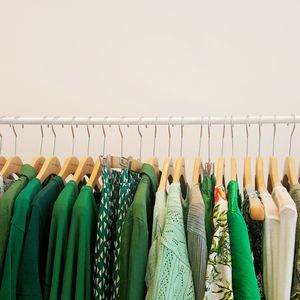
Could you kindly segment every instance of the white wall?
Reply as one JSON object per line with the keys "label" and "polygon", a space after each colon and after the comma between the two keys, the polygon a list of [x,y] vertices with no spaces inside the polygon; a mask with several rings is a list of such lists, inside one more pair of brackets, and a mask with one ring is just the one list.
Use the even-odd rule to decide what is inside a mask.
{"label": "white wall", "polygon": [[[281,114],[300,113],[300,91],[299,87],[300,71],[300,2],[296,0],[286,1],[273,0],[257,1],[179,1],[175,0],[155,1],[67,1],[1,0],[0,5],[0,99],[1,115],[41,116],[136,116],[175,116]],[[18,128],[18,152],[26,161],[39,152],[39,128],[28,127],[24,129]],[[198,146],[198,128],[185,128],[184,152],[190,171]],[[291,128],[284,125],[277,127],[276,153],[281,163],[288,150],[288,134]],[[71,148],[70,128],[57,129],[57,154],[63,158],[70,154]],[[138,155],[138,136],[136,128],[124,129],[126,154]],[[235,154],[241,159],[245,152],[245,128],[238,126],[235,131]],[[157,154],[161,160],[167,155],[167,128],[158,128]],[[76,130],[75,152],[79,157],[86,154],[86,128]],[[262,154],[267,158],[271,154],[272,126],[263,126]],[[11,131],[3,125],[3,154],[13,155],[13,136]],[[108,152],[119,153],[119,136],[116,128],[108,129]],[[221,126],[212,128],[212,157],[217,157],[220,151]],[[101,128],[92,129],[91,152],[94,156],[100,151],[102,139]],[[144,129],[143,159],[151,154],[152,129]],[[250,130],[250,154],[255,156],[257,152],[257,129],[253,125]],[[175,159],[179,151],[179,128],[173,128],[172,153]],[[52,137],[50,128],[46,132],[44,155],[51,154]],[[292,153],[299,158],[299,129],[296,129]],[[230,155],[230,131],[228,127],[226,137],[225,154]],[[202,152],[203,157],[207,158],[206,135],[205,129]],[[238,171],[242,171],[241,160]]]}

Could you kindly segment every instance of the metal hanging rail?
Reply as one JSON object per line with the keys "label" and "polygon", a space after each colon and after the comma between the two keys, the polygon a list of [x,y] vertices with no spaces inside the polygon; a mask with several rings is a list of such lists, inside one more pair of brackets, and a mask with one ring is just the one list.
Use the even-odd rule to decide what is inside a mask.
{"label": "metal hanging rail", "polygon": [[295,115],[277,115],[247,116],[217,117],[213,116],[195,117],[17,117],[19,116],[11,117],[0,117],[0,124],[17,125],[17,124],[22,125],[202,125],[220,125],[259,124],[281,124],[300,123],[300,115]]}

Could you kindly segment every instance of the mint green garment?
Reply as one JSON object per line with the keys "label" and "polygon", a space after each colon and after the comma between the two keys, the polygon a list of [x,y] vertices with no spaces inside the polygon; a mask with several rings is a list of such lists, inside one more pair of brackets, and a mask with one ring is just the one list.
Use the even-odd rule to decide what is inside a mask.
{"label": "mint green garment", "polygon": [[156,270],[154,278],[154,286],[152,292],[151,299],[157,299],[172,300],[176,299],[185,300],[195,300],[192,272],[189,261],[186,238],[184,224],[184,219],[182,203],[184,202],[182,198],[180,183],[171,183],[167,200],[166,217],[161,239],[158,242],[158,257],[156,266]]}
{"label": "mint green garment", "polygon": [[142,177],[139,183],[132,203],[127,212],[121,231],[120,265],[120,287],[119,289],[120,295],[119,299],[124,300],[139,300],[145,298],[145,279],[148,255],[152,233],[153,210],[155,199],[155,195],[158,185],[158,179],[152,166],[144,163],[141,171]]}
{"label": "mint green garment", "polygon": [[157,191],[156,194],[155,203],[153,213],[152,241],[149,253],[147,265],[146,277],[145,279],[147,287],[147,292],[146,299],[149,300],[153,299],[153,290],[155,286],[154,283],[154,278],[156,270],[157,263],[159,255],[158,255],[160,243],[165,222],[167,203],[167,195],[166,191]]}
{"label": "mint green garment", "polygon": [[89,186],[83,186],[77,198],[73,207],[67,246],[66,261],[65,263],[61,299],[64,300],[88,300],[92,299],[92,277],[94,258],[95,243],[97,222],[97,207],[92,188]]}
{"label": "mint green garment", "polygon": [[11,220],[12,216],[12,213],[14,202],[18,195],[21,191],[28,183],[32,179],[36,176],[36,172],[33,167],[28,164],[26,164],[21,167],[19,179],[14,182],[2,196],[0,199],[0,282],[1,280],[3,271],[5,254],[9,235],[10,225]]}
{"label": "mint green garment", "polygon": [[43,295],[45,300],[51,299],[53,300],[60,299],[63,280],[63,271],[66,258],[67,242],[72,213],[73,206],[78,195],[78,187],[76,181],[70,180],[65,186],[55,202],[53,209],[51,221],[50,232],[47,254],[46,266],[44,282],[44,293]]}
{"label": "mint green garment", "polygon": [[237,300],[260,300],[260,295],[252,258],[247,226],[241,213],[238,203],[239,196],[238,183],[235,181],[231,180],[228,185],[228,200],[229,208],[227,214],[228,218],[228,222],[232,263],[232,271],[233,291],[234,299]]}
{"label": "mint green garment", "polygon": [[216,176],[209,176],[205,175],[201,184],[201,190],[204,203],[205,207],[205,226],[206,236],[207,248],[208,254],[210,250],[214,232],[213,216],[214,200],[215,177]]}
{"label": "mint green garment", "polygon": [[4,269],[2,281],[0,291],[0,299],[16,299],[16,288],[19,268],[25,235],[26,230],[28,225],[29,218],[31,211],[31,205],[32,201],[37,194],[42,188],[42,185],[39,179],[33,178],[19,194],[15,201],[13,211],[13,217],[11,223],[9,238],[5,258]]}

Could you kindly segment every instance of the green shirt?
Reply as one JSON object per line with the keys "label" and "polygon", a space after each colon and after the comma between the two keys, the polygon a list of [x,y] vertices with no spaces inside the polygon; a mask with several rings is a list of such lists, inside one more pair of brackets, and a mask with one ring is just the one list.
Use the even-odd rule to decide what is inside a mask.
{"label": "green shirt", "polygon": [[252,258],[250,244],[247,227],[238,204],[239,193],[238,188],[238,182],[231,180],[228,185],[228,201],[229,207],[227,215],[228,217],[228,221],[232,266],[232,273],[233,291],[234,299],[239,300],[251,300],[260,299],[260,295],[257,282]]}
{"label": "green shirt", "polygon": [[30,208],[32,201],[37,193],[42,189],[41,181],[34,177],[27,185],[19,194],[15,201],[13,211],[13,217],[11,221],[10,233],[5,257],[3,276],[0,291],[0,299],[16,299],[16,287],[21,256],[23,248],[24,239],[27,226],[31,210]]}
{"label": "green shirt", "polygon": [[290,194],[296,205],[298,215],[297,224],[296,234],[295,245],[294,262],[293,273],[293,277],[291,293],[291,299],[299,299],[300,297],[300,184],[297,184],[290,187]]}
{"label": "green shirt", "polygon": [[121,237],[120,262],[120,299],[125,300],[136,300],[144,299],[145,295],[145,279],[148,254],[151,241],[151,237],[153,209],[155,200],[155,195],[158,185],[158,179],[152,166],[148,164],[144,164],[141,171],[142,177],[135,194],[133,202],[128,211],[122,228]]}
{"label": "green shirt", "polygon": [[62,286],[64,262],[66,258],[67,242],[72,213],[73,206],[78,195],[78,188],[77,183],[72,180],[70,180],[65,186],[55,202],[53,209],[51,221],[49,241],[47,255],[45,276],[44,283],[44,299],[60,299]]}
{"label": "green shirt", "polygon": [[31,179],[35,177],[36,175],[34,168],[26,164],[21,167],[19,179],[14,182],[2,196],[0,199],[0,279],[1,281],[4,264],[4,258],[8,240],[9,234],[10,222],[12,217],[12,213],[14,202],[18,195]]}
{"label": "green shirt", "polygon": [[67,248],[66,260],[65,264],[61,299],[87,300],[92,299],[92,273],[97,221],[97,208],[92,188],[88,186],[83,186],[77,198],[73,207],[71,222],[68,239]]}
{"label": "green shirt", "polygon": [[43,281],[46,261],[46,256],[49,234],[52,211],[54,203],[64,186],[64,183],[60,176],[56,176],[51,178],[47,185],[37,194],[32,203],[31,214],[24,244],[24,248],[21,259],[18,277],[17,288],[17,299],[42,299],[42,292],[41,285]]}
{"label": "green shirt", "polygon": [[214,232],[213,216],[214,200],[215,176],[204,176],[203,179],[201,186],[201,190],[204,203],[205,207],[205,229],[206,235],[207,249],[208,253],[210,250]]}

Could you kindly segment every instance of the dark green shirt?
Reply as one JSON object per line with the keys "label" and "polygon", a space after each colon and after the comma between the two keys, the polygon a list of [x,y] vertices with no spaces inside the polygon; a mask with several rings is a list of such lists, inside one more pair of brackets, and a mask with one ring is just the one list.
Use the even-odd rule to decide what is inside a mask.
{"label": "dark green shirt", "polygon": [[26,164],[21,167],[19,179],[14,182],[2,196],[0,199],[0,279],[1,281],[3,271],[4,263],[4,258],[8,239],[9,235],[10,223],[12,217],[12,213],[14,202],[18,195],[21,191],[27,184],[30,180],[36,176],[36,172],[32,166]]}
{"label": "dark green shirt", "polygon": [[92,299],[92,271],[94,259],[95,243],[97,220],[97,208],[92,188],[88,186],[83,186],[77,198],[73,207],[71,222],[68,239],[67,248],[66,260],[65,264],[61,299],[71,300],[69,299],[83,300],[81,299],[87,300]]}
{"label": "dark green shirt", "polygon": [[44,284],[44,299],[54,299],[52,300],[60,299],[63,279],[63,270],[66,257],[67,244],[69,229],[72,213],[73,206],[78,195],[78,188],[77,183],[72,180],[70,180],[66,185],[55,202],[52,214],[50,232],[47,256]]}
{"label": "dark green shirt", "polygon": [[32,201],[38,192],[41,190],[42,186],[40,180],[34,177],[19,194],[15,201],[13,211],[13,216],[11,222],[9,238],[5,258],[4,268],[2,281],[0,291],[0,299],[16,299],[16,287],[21,256],[23,248],[24,239],[27,226],[31,210],[30,208]]}
{"label": "dark green shirt", "polygon": [[211,247],[212,240],[214,232],[213,216],[214,200],[215,176],[204,176],[203,179],[201,186],[201,190],[203,199],[205,206],[205,223],[206,239],[208,252],[208,254]]}
{"label": "dark green shirt", "polygon": [[291,299],[299,299],[300,297],[300,184],[297,184],[290,187],[290,194],[296,205],[298,215],[297,224],[296,234],[295,245],[294,261],[293,276],[292,286],[291,293]]}
{"label": "dark green shirt", "polygon": [[56,176],[51,178],[47,185],[37,194],[32,203],[30,219],[25,239],[23,253],[21,259],[18,277],[17,288],[17,299],[42,299],[42,293],[41,284],[43,280],[45,270],[46,258],[46,254],[48,246],[48,242],[51,218],[53,206],[55,201],[64,187],[64,183],[60,176]]}
{"label": "dark green shirt", "polygon": [[238,203],[239,194],[237,182],[232,180],[228,185],[228,202],[229,207],[227,212],[230,241],[230,245],[232,261],[232,271],[233,293],[235,300],[260,300],[260,295],[253,263],[248,232],[246,224],[240,210]]}
{"label": "dark green shirt", "polygon": [[155,174],[154,168],[150,165],[144,164],[141,171],[142,177],[136,191],[133,202],[128,210],[122,227],[121,236],[120,263],[120,299],[125,300],[140,300],[145,298],[145,278],[148,255],[151,239],[153,209],[155,200],[155,195],[158,185],[158,180]]}

